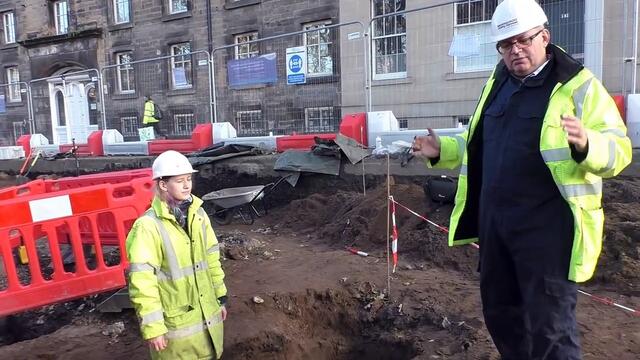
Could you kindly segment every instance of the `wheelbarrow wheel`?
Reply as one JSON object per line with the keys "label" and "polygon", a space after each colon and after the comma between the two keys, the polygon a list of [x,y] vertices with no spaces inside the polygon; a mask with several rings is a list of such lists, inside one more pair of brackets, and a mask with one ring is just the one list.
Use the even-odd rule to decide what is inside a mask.
{"label": "wheelbarrow wheel", "polygon": [[233,209],[228,209],[215,205],[205,202],[204,206],[203,206],[207,214],[212,218],[214,222],[220,225],[227,225],[232,221],[234,213]]}

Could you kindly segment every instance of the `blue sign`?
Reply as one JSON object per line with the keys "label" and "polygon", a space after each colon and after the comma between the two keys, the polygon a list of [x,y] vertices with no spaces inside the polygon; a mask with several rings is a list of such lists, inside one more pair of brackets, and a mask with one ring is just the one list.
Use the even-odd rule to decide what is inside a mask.
{"label": "blue sign", "polygon": [[301,71],[302,69],[303,62],[302,58],[298,55],[294,55],[290,58],[289,63],[289,68],[292,72],[297,73]]}
{"label": "blue sign", "polygon": [[227,65],[228,79],[230,88],[244,88],[259,85],[273,84],[277,83],[277,71],[276,60],[277,58],[275,53],[271,53],[251,58],[234,60],[228,61]]}
{"label": "blue sign", "polygon": [[4,94],[0,94],[0,113],[5,113],[6,111],[6,107],[5,96]]}

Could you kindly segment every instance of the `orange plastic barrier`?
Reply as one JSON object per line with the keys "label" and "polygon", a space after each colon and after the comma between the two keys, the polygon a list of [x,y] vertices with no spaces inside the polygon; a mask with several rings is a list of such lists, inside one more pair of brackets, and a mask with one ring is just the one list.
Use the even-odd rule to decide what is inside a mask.
{"label": "orange plastic barrier", "polygon": [[213,145],[213,126],[210,122],[206,124],[198,124],[192,132],[190,139],[153,140],[148,143],[150,155],[157,155],[167,150],[174,150],[183,153],[188,153],[202,150],[212,145]]}
{"label": "orange plastic barrier", "polygon": [[[153,195],[151,188],[153,184],[150,178],[138,178],[122,184],[104,184],[62,191],[50,194],[39,194],[0,202],[0,252],[7,280],[7,288],[0,290],[0,317],[53,303],[70,300],[120,288],[126,285],[124,272],[128,264],[125,248],[126,236],[133,223],[148,208]],[[18,239],[25,248],[29,259],[28,268],[29,274],[27,281],[21,273],[20,265],[16,264],[13,256],[14,244],[8,239]],[[65,268],[63,253],[59,245],[71,245],[74,269]],[[104,246],[117,248],[118,256],[115,260],[106,256]],[[95,258],[86,256],[88,248],[95,252]],[[50,252],[43,252],[44,243]]]}
{"label": "orange plastic barrier", "polygon": [[314,138],[317,137],[327,140],[335,140],[337,134],[309,134],[307,135],[293,135],[277,137],[276,142],[277,151],[282,152],[291,149],[305,150],[309,150],[315,143]]}

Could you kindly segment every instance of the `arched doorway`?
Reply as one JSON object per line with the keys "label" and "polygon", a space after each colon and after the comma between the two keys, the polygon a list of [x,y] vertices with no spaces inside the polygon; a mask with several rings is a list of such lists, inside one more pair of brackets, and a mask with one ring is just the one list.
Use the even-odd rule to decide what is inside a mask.
{"label": "arched doorway", "polygon": [[67,67],[55,72],[49,80],[49,97],[51,113],[51,124],[54,144],[70,144],[74,138],[76,143],[86,143],[88,136],[91,132],[99,129],[98,122],[98,114],[99,108],[96,95],[96,85],[89,71],[85,72],[80,67]]}

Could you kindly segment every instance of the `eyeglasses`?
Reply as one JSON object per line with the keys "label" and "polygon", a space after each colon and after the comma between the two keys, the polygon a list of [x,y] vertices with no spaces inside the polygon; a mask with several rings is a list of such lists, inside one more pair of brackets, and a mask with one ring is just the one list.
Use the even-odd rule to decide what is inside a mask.
{"label": "eyeglasses", "polygon": [[505,54],[511,50],[513,46],[517,46],[520,49],[525,48],[531,46],[533,39],[537,37],[545,29],[542,29],[533,35],[525,38],[517,39],[511,42],[499,41],[501,42],[496,43],[496,47],[497,51],[501,54]]}

